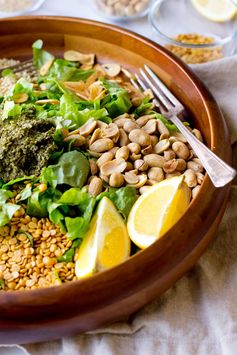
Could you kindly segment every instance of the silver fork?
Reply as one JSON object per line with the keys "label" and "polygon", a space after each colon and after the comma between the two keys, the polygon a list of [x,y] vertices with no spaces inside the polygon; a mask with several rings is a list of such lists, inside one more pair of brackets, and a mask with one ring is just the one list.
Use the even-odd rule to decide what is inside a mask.
{"label": "silver fork", "polygon": [[220,187],[224,186],[233,180],[237,171],[227,164],[215,154],[205,145],[193,135],[186,126],[182,122],[178,116],[185,110],[183,105],[178,100],[168,89],[150,68],[146,65],[144,65],[144,69],[140,69],[140,73],[142,78],[136,74],[136,82],[134,79],[130,79],[134,85],[145,90],[149,88],[152,90],[155,97],[154,102],[159,108],[162,115],[176,125],[176,126],[186,139],[202,163],[204,167],[215,187]]}
{"label": "silver fork", "polygon": [[30,77],[34,77],[35,76],[37,72],[35,67],[32,61],[33,60],[27,60],[22,62],[21,62],[17,64],[0,69],[0,75],[2,75],[2,72],[7,69],[11,69],[13,73],[18,74],[22,74],[20,73],[26,72]]}

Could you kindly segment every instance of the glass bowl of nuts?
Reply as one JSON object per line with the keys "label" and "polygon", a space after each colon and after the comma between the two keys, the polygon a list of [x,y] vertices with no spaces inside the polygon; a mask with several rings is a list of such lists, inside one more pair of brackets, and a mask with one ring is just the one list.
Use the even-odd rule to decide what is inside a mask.
{"label": "glass bowl of nuts", "polygon": [[93,0],[92,2],[97,12],[104,16],[105,18],[116,21],[124,21],[132,19],[135,19],[146,16],[148,14],[150,6],[153,0]]}
{"label": "glass bowl of nuts", "polygon": [[[188,64],[204,63],[215,60],[234,54],[236,50],[236,44],[237,30],[237,6],[230,0],[224,0],[229,7],[223,8],[221,14],[219,8],[213,9],[217,11],[216,15],[213,10],[209,12],[205,8],[194,6],[201,1],[196,0],[159,0],[152,5],[149,17],[152,27],[156,34],[156,40]],[[230,11],[225,14],[224,9]]]}
{"label": "glass bowl of nuts", "polygon": [[0,0],[0,18],[11,17],[19,16],[24,14],[27,13],[35,11],[46,1],[44,0],[20,0],[22,1],[16,0]]}

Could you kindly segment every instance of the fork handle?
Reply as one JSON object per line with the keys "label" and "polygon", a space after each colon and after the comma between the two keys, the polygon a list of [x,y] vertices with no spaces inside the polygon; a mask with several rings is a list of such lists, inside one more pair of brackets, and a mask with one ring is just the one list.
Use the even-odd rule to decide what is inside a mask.
{"label": "fork handle", "polygon": [[236,170],[227,164],[215,154],[205,145],[199,140],[194,136],[195,135],[188,130],[183,124],[177,116],[168,117],[177,127],[186,139],[202,163],[204,167],[215,187],[220,187],[224,186],[233,180],[236,175]]}

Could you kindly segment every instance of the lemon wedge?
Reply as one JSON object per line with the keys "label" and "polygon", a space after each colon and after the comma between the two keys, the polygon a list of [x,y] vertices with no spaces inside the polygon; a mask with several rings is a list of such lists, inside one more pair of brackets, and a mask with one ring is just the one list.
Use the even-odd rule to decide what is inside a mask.
{"label": "lemon wedge", "polygon": [[236,15],[237,11],[237,7],[229,0],[191,0],[193,5],[197,10],[200,14],[212,21],[219,22],[224,22],[230,20]]}
{"label": "lemon wedge", "polygon": [[129,235],[132,241],[141,249],[145,249],[158,239],[176,223],[186,210],[189,204],[191,196],[190,190],[185,182],[183,176],[178,176],[163,181],[154,185],[145,192],[134,204],[129,215],[127,226]]}
{"label": "lemon wedge", "polygon": [[103,197],[99,204],[97,209],[92,219],[89,229],[84,238],[81,245],[78,250],[75,257],[75,272],[77,277],[80,278],[91,276],[97,271],[104,270],[113,267],[126,260],[130,254],[130,241],[125,222],[109,198]]}

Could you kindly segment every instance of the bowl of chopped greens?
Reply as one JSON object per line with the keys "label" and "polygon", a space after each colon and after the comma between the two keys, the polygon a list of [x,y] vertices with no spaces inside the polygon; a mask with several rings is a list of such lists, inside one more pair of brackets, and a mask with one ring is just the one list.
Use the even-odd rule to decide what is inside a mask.
{"label": "bowl of chopped greens", "polygon": [[151,66],[185,106],[188,114],[186,123],[196,137],[204,142],[226,161],[230,160],[230,146],[225,123],[216,103],[205,87],[185,65],[162,48],[148,40],[120,28],[87,20],[47,17],[29,17],[2,20],[0,30],[0,204],[0,306],[3,310],[1,320],[2,330],[0,339],[2,343],[39,341],[56,338],[63,335],[92,329],[123,318],[135,312],[167,289],[191,267],[203,252],[216,231],[226,205],[228,187],[216,189],[208,178],[200,161],[178,129],[161,114],[155,104],[152,90],[142,90],[134,84],[134,73],[144,64]]}

